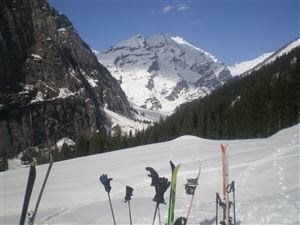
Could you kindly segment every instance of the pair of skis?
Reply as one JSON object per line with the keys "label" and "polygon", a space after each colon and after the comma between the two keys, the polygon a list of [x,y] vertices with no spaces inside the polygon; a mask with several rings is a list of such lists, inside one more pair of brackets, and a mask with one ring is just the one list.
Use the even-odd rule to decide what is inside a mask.
{"label": "pair of skis", "polygon": [[172,173],[171,186],[169,202],[168,220],[167,225],[186,225],[188,221],[193,202],[197,186],[198,186],[198,181],[200,176],[201,170],[201,164],[199,160],[199,169],[197,177],[194,179],[187,179],[187,183],[185,187],[187,194],[192,195],[188,208],[188,209],[186,217],[180,217],[176,219],[175,224],[174,222],[175,202],[176,188],[177,174],[181,164],[180,164],[176,166],[171,162]]}
{"label": "pair of skis", "polygon": [[172,172],[171,185],[169,201],[168,216],[167,225],[173,225],[174,220],[175,206],[176,192],[177,174],[179,169],[181,165],[182,164],[180,164],[176,166],[174,164],[171,160],[170,163]]}
{"label": "pair of skis", "polygon": [[[223,182],[222,186],[223,190],[223,201],[218,193],[216,193],[216,225],[218,225],[218,208],[221,207],[223,211],[223,217],[221,222],[220,220],[220,224],[225,225],[236,225],[235,201],[235,183],[233,180],[229,185],[229,181],[228,160],[228,156],[229,146],[227,145],[223,145],[222,143],[221,147],[222,159],[222,172]],[[230,215],[230,209],[232,205],[233,207],[233,220],[232,222],[232,217]],[[233,196],[233,202],[230,201],[229,196],[231,192]]]}
{"label": "pair of skis", "polygon": [[[27,185],[21,215],[19,225],[23,225],[25,224],[26,216],[28,213],[28,208],[30,200],[36,177],[36,164],[37,164],[35,159],[33,159],[30,165],[30,167]],[[44,179],[38,198],[34,209],[32,213],[29,213],[28,220],[29,225],[33,225],[43,193],[49,176],[53,163],[53,158],[51,153],[50,155],[50,161],[47,172]]]}

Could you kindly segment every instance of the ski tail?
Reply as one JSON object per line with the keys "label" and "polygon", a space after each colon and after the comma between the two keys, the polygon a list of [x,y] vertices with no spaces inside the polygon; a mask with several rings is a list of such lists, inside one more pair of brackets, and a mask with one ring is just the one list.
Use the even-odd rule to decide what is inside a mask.
{"label": "ski tail", "polygon": [[169,203],[168,214],[168,218],[167,225],[173,225],[174,219],[175,208],[176,190],[177,174],[179,169],[181,165],[182,164],[180,164],[176,166],[170,161],[172,172],[171,185],[170,194]]}
{"label": "ski tail", "polygon": [[23,206],[20,219],[19,225],[24,225],[30,200],[34,184],[36,176],[36,161],[34,158],[32,162],[31,162],[28,179],[25,195],[24,199]]}
{"label": "ski tail", "polygon": [[50,161],[47,172],[46,173],[41,189],[38,197],[38,200],[37,200],[35,208],[33,212],[29,218],[29,225],[33,225],[34,223],[34,222],[38,209],[43,193],[49,176],[53,163],[53,157],[51,153],[50,154]]}

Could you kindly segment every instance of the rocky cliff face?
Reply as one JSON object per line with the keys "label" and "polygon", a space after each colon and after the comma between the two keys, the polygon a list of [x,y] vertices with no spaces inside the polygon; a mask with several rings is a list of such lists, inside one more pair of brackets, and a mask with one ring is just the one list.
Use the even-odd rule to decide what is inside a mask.
{"label": "rocky cliff face", "polygon": [[80,37],[66,16],[59,13],[44,0],[17,1],[3,0],[0,4],[0,145],[13,155],[29,146],[51,146],[59,139],[63,137],[68,137],[75,140],[81,135],[89,135],[102,126],[109,126],[109,122],[106,118],[103,107],[107,108],[120,114],[131,117],[130,109],[125,95],[116,81],[105,67],[99,63],[89,47]]}
{"label": "rocky cliff face", "polygon": [[171,113],[178,106],[183,103],[202,97],[224,83],[227,79],[231,78],[231,74],[225,65],[209,53],[192,45],[179,37],[172,37],[166,34],[160,33],[147,37],[137,35],[127,40],[120,42],[104,52],[97,54],[99,61],[105,65],[121,85],[129,100],[141,107],[162,112]]}

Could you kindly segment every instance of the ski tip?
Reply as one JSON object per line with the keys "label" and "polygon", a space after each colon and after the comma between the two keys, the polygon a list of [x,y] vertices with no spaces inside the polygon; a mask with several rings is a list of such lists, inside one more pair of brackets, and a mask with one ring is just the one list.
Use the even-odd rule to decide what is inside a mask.
{"label": "ski tip", "polygon": [[37,165],[37,161],[36,158],[32,158],[32,160],[30,164],[31,167],[35,167]]}
{"label": "ski tip", "polygon": [[221,147],[222,151],[228,151],[229,145],[227,144],[221,144]]}
{"label": "ski tip", "polygon": [[172,172],[172,174],[175,168],[175,164],[170,160],[170,162],[169,160],[170,164]]}

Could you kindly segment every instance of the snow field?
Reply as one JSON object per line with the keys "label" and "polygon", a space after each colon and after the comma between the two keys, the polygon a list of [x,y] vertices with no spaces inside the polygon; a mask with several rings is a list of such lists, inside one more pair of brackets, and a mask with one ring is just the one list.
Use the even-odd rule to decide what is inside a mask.
{"label": "snow field", "polygon": [[[36,224],[58,224],[62,225],[77,224],[113,224],[107,198],[107,195],[99,181],[99,176],[104,173],[113,178],[111,196],[115,212],[117,224],[129,224],[128,207],[124,202],[126,184],[132,186],[134,190],[131,202],[133,224],[151,224],[154,212],[155,204],[152,200],[154,196],[154,187],[149,186],[151,181],[144,167],[151,166],[161,175],[170,179],[170,171],[169,160],[183,164],[178,174],[176,208],[175,217],[184,216],[187,212],[187,205],[191,197],[185,194],[184,186],[186,179],[196,177],[198,170],[198,158],[202,164],[202,170],[199,182],[190,216],[189,224],[199,224],[205,220],[215,224],[215,192],[221,192],[221,162],[220,143],[229,143],[229,179],[236,181],[237,220],[244,224],[279,224],[283,225],[294,224],[299,224],[300,197],[299,166],[299,131],[300,125],[288,128],[267,139],[261,139],[222,141],[207,140],[191,136],[184,136],[172,141],[144,146],[80,158],[54,163],[36,219]],[[28,175],[28,167],[1,173],[1,224],[18,224]],[[29,209],[33,209],[48,165],[37,166],[37,177]],[[167,217],[167,205],[161,205],[161,215],[163,224]],[[168,203],[168,191],[164,197]]]}

